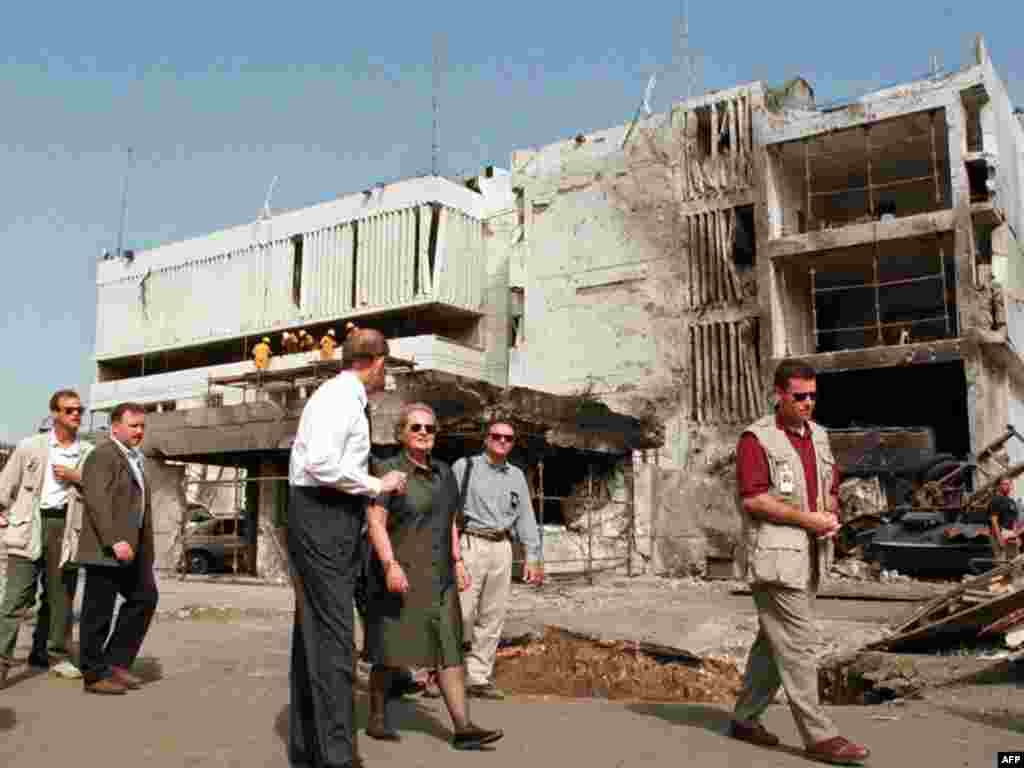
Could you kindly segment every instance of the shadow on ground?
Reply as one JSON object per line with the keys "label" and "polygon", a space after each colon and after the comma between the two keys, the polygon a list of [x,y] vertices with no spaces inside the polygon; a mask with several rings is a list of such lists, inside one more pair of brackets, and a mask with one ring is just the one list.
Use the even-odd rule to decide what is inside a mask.
{"label": "shadow on ground", "polygon": [[955,705],[949,705],[941,707],[945,712],[972,722],[1024,735],[1024,712],[1020,711],[1000,710],[993,710],[989,709],[981,710]]}
{"label": "shadow on ground", "polygon": [[0,730],[9,730],[15,727],[17,720],[14,709],[4,707],[0,707]]}
{"label": "shadow on ground", "polygon": [[164,676],[162,663],[156,657],[138,657],[130,670],[146,682],[153,682],[163,679]]}
{"label": "shadow on ground", "polygon": [[1020,687],[1024,682],[1024,662],[1013,660],[1003,660],[995,663],[977,672],[957,678],[949,683],[950,686],[969,685],[997,685],[1013,683]]}
{"label": "shadow on ground", "polygon": [[[391,726],[401,732],[421,732],[446,742],[450,741],[452,734],[450,728],[446,726],[448,715],[443,705],[433,706],[420,699],[411,698],[389,700],[388,711]],[[356,694],[356,716],[357,742],[369,738],[364,733],[368,716],[367,696]],[[290,707],[285,705],[275,719],[274,730],[287,749],[288,742]]]}
{"label": "shadow on ground", "polygon": [[[673,703],[637,703],[626,706],[631,712],[641,715],[657,717],[671,724],[693,728],[701,728],[720,736],[723,740],[731,738],[728,734],[731,717],[731,712],[723,708],[699,704]],[[803,749],[782,744],[770,751],[787,753],[804,758],[808,757]]]}

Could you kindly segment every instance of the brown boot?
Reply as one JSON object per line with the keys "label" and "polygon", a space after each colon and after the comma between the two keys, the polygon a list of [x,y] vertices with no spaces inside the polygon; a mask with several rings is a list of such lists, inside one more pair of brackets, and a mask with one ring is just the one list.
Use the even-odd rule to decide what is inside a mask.
{"label": "brown boot", "polygon": [[371,670],[369,685],[369,713],[366,734],[374,739],[390,741],[400,741],[399,733],[388,726],[387,711],[387,704],[391,681],[391,673],[389,669],[375,665]]}

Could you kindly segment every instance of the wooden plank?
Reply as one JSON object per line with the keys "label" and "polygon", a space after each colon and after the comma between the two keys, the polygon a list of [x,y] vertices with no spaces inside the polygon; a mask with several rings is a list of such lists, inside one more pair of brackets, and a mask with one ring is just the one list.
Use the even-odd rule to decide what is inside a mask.
{"label": "wooden plank", "polygon": [[[858,582],[825,580],[817,594],[818,599],[842,599],[872,601],[907,602],[918,602],[933,597],[937,591],[944,588],[938,585],[892,582]],[[750,595],[750,588],[745,586],[730,591],[735,595]]]}
{"label": "wooden plank", "polygon": [[1016,611],[1024,608],[1024,590],[1017,590],[1001,596],[994,600],[976,605],[968,605],[948,616],[916,628],[895,635],[867,646],[867,650],[907,651],[912,650],[929,650],[951,645],[969,639],[974,639],[985,627],[994,623]]}
{"label": "wooden plank", "polygon": [[932,600],[908,618],[900,625],[893,630],[898,635],[909,631],[924,617],[945,605],[953,602],[969,589],[987,588],[993,579],[1010,573],[1024,565],[1024,554],[1013,560],[986,573],[961,583]]}

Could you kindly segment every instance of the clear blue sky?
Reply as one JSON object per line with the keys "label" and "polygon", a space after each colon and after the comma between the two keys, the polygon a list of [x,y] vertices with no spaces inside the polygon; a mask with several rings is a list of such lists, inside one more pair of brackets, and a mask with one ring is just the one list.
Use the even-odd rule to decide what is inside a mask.
{"label": "clear blue sky", "polygon": [[[134,147],[125,245],[142,246],[190,237],[255,218],[271,177],[280,175],[272,203],[276,209],[301,207],[385,181],[424,173],[430,169],[432,41],[438,31],[447,38],[442,97],[442,172],[468,172],[490,163],[507,167],[510,152],[629,121],[651,72],[669,70],[655,89],[654,107],[661,110],[685,93],[682,75],[672,72],[682,0],[652,0],[629,4],[544,2],[326,3],[239,3],[181,0],[176,3],[15,3],[6,8],[0,38],[0,247],[5,268],[0,285],[0,306],[7,315],[0,336],[8,363],[0,381],[0,439],[14,440],[32,431],[45,415],[48,395],[59,386],[76,386],[88,400],[95,321],[95,258],[116,243],[120,188],[127,146]],[[924,74],[934,52],[948,69],[967,63],[972,35],[981,31],[1016,104],[1024,106],[1024,4],[871,0],[840,6],[824,2],[729,3],[690,1],[691,37],[700,54],[702,90],[758,79],[774,83],[800,73],[825,102]]]}

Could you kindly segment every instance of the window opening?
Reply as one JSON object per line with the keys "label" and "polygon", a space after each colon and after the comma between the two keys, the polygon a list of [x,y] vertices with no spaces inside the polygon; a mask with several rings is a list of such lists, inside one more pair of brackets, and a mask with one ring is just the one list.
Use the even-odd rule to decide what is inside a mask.
{"label": "window opening", "polygon": [[303,268],[303,235],[297,235],[291,238],[293,249],[292,299],[293,304],[297,308],[301,307],[302,276]]}

